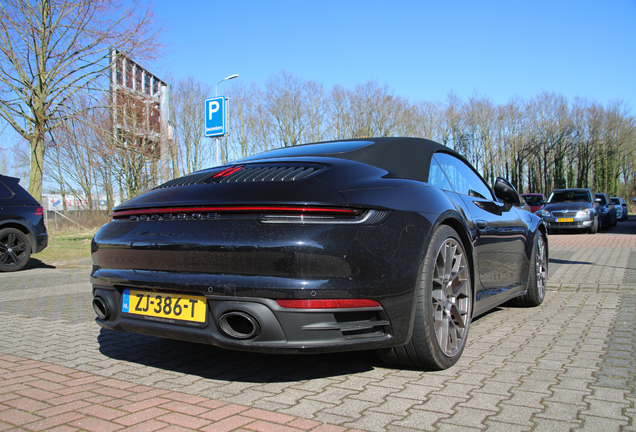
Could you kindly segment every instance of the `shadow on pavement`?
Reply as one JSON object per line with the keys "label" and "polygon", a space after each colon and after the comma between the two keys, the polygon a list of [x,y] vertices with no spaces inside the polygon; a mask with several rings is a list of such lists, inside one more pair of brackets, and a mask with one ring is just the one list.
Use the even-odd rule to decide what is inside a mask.
{"label": "shadow on pavement", "polygon": [[32,257],[31,257],[29,261],[26,265],[22,270],[23,271],[31,269],[55,269],[56,267],[52,265],[44,263],[44,262],[36,258]]}
{"label": "shadow on pavement", "polygon": [[178,341],[130,333],[122,333],[101,329],[98,339],[101,353],[110,358],[185,374],[196,375],[203,378],[230,382],[234,381],[260,383],[300,381],[338,376],[345,376],[372,370],[376,367],[385,365],[370,351],[324,354],[275,355],[227,350],[209,345]]}
{"label": "shadow on pavement", "polygon": [[572,261],[561,259],[554,259],[550,258],[549,261],[550,264],[568,264],[575,265],[573,264],[584,265],[595,265],[594,263],[590,262],[576,261]]}

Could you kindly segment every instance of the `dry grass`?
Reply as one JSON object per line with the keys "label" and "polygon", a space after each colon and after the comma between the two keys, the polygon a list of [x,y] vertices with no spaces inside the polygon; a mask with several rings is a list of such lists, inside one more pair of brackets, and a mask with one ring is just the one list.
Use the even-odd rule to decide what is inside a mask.
{"label": "dry grass", "polygon": [[49,211],[45,223],[48,231],[50,235],[80,234],[90,232],[96,232],[98,228],[110,221],[107,213],[102,211],[85,212],[71,212],[63,213]]}
{"label": "dry grass", "polygon": [[93,231],[77,233],[49,233],[49,240],[47,248],[33,257],[47,264],[51,264],[75,260],[82,258],[90,258],[91,254],[91,240],[97,230]]}

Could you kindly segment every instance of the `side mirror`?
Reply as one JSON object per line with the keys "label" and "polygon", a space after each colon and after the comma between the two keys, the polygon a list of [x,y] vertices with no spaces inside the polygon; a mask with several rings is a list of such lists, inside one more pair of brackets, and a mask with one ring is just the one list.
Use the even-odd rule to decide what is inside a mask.
{"label": "side mirror", "polygon": [[497,177],[494,187],[494,191],[497,198],[503,202],[507,204],[519,205],[521,202],[520,196],[512,184],[507,180],[501,177]]}

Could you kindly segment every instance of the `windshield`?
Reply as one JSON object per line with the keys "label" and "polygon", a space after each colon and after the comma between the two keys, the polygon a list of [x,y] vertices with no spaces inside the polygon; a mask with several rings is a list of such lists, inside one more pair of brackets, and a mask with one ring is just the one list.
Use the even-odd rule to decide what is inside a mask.
{"label": "windshield", "polygon": [[618,198],[611,198],[611,203],[616,205],[620,205],[621,204]]}
{"label": "windshield", "polygon": [[604,195],[602,194],[595,194],[596,198],[601,200],[600,204],[603,206],[606,206],[608,204]]}
{"label": "windshield", "polygon": [[554,191],[550,197],[548,202],[551,203],[579,202],[584,202],[591,203],[592,201],[590,194],[586,191],[566,190],[560,191]]}
{"label": "windshield", "polygon": [[534,195],[529,195],[531,196],[524,196],[525,201],[530,205],[539,205],[540,201],[544,198],[543,197]]}

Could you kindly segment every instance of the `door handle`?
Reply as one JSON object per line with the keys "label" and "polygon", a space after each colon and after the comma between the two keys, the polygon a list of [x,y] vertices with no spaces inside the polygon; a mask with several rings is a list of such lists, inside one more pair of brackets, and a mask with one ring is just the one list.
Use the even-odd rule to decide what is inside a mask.
{"label": "door handle", "polygon": [[477,219],[476,224],[478,228],[478,229],[483,230],[487,228],[488,224],[486,221],[482,220],[478,220]]}

